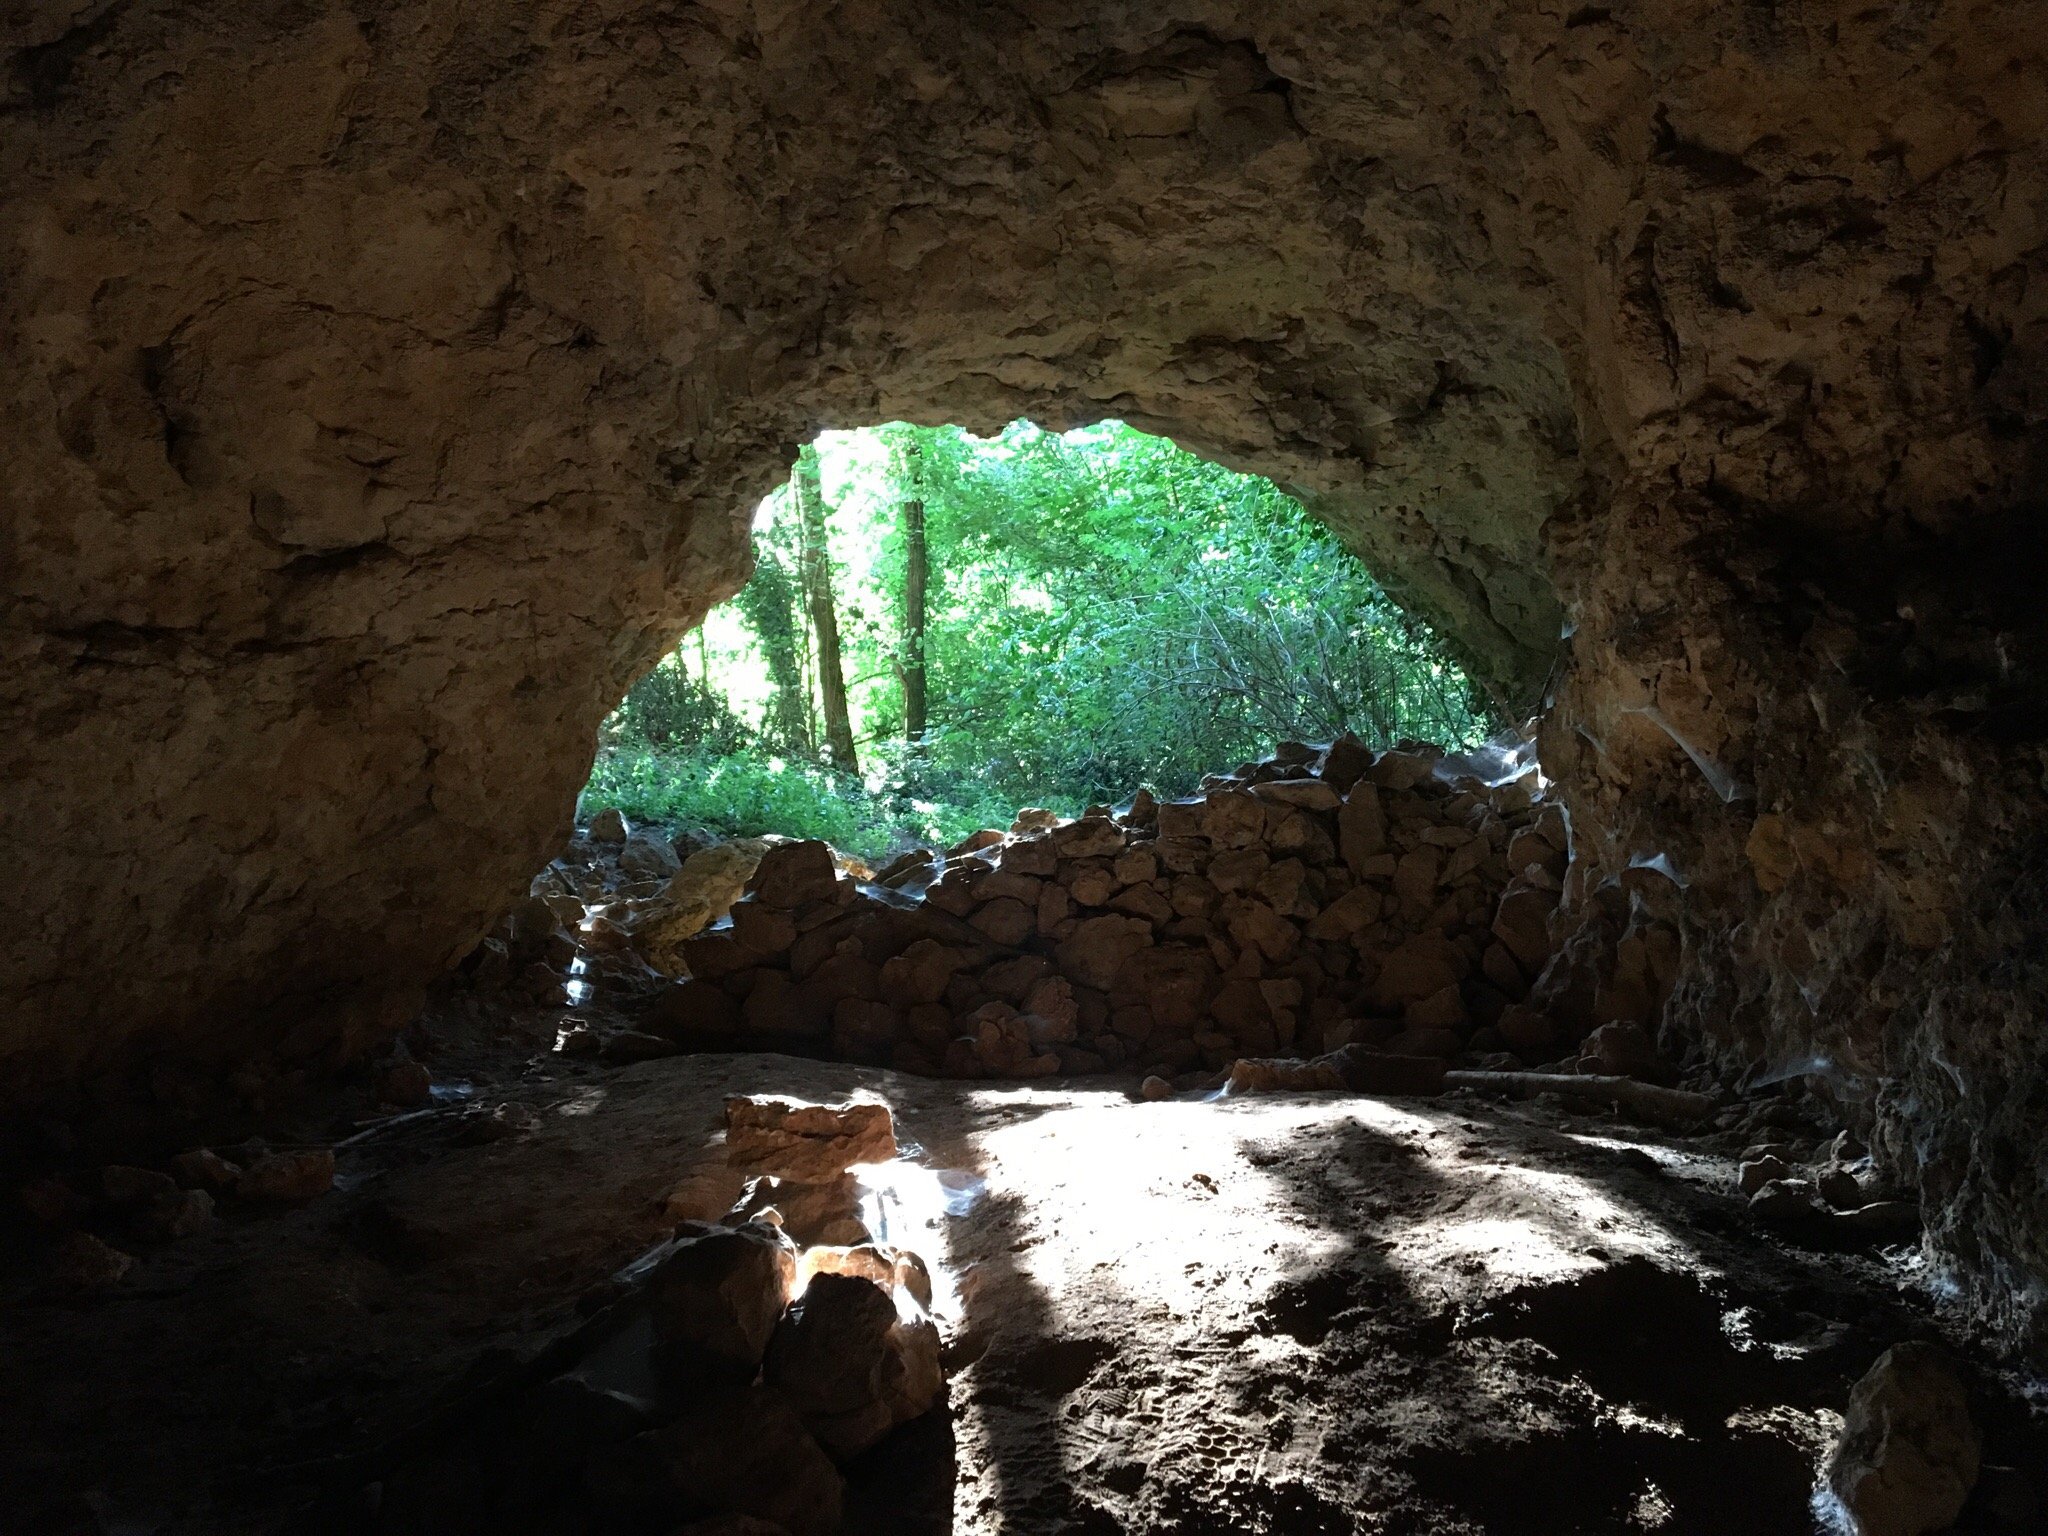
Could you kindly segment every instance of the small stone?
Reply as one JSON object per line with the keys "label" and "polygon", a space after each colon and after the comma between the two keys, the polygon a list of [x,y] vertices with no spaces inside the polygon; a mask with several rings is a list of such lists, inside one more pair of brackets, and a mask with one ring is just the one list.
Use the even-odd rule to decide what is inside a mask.
{"label": "small stone", "polygon": [[107,1289],[119,1284],[137,1262],[134,1257],[115,1248],[89,1233],[77,1231],[67,1235],[58,1246],[54,1256],[54,1274],[59,1283],[73,1289],[89,1291]]}
{"label": "small stone", "polygon": [[563,1030],[558,1037],[555,1050],[564,1057],[583,1058],[596,1056],[601,1050],[603,1042],[599,1034],[586,1023],[578,1022]]}
{"label": "small stone", "polygon": [[886,1104],[858,1103],[834,1106],[736,1096],[726,1099],[727,1156],[734,1166],[802,1183],[831,1181],[856,1164],[884,1162],[898,1155],[892,1117]]}
{"label": "small stone", "polygon": [[215,1220],[215,1202],[208,1192],[196,1189],[175,1191],[156,1197],[138,1222],[138,1231],[146,1237],[167,1241],[185,1238],[206,1229]]}
{"label": "small stone", "polygon": [[851,1246],[871,1242],[872,1236],[861,1215],[862,1187],[854,1175],[844,1174],[834,1179],[816,1183],[764,1178],[758,1181],[741,1213],[749,1216],[772,1208],[780,1218],[778,1224],[801,1246]]}
{"label": "small stone", "polygon": [[379,1069],[375,1077],[376,1096],[381,1103],[402,1108],[418,1107],[432,1101],[432,1077],[425,1065],[410,1059],[401,1059],[390,1062]]}
{"label": "small stone", "polygon": [[593,842],[608,844],[624,844],[629,834],[629,827],[622,813],[617,808],[605,808],[593,817],[588,828],[588,835]]}
{"label": "small stone", "polygon": [[630,1030],[616,1033],[604,1039],[600,1048],[600,1058],[608,1064],[623,1065],[678,1055],[683,1050],[676,1042],[658,1035]]}
{"label": "small stone", "polygon": [[1865,1204],[1867,1197],[1862,1185],[1853,1172],[1838,1165],[1830,1165],[1820,1170],[1815,1180],[1816,1187],[1822,1199],[1837,1210],[1854,1210]]}
{"label": "small stone", "polygon": [[1166,1079],[1157,1075],[1147,1075],[1140,1085],[1140,1096],[1148,1102],[1162,1101],[1170,1097],[1174,1091],[1171,1083]]}
{"label": "small stone", "polygon": [[649,1277],[646,1295],[657,1347],[657,1359],[666,1373],[691,1380],[730,1379],[741,1384],[753,1378],[788,1301],[795,1276],[796,1252],[793,1244],[770,1223],[750,1222],[734,1228],[692,1227]]}
{"label": "small stone", "polygon": [[1749,1212],[1759,1220],[1775,1224],[1793,1224],[1826,1217],[1827,1212],[1812,1181],[1795,1178],[1780,1178],[1767,1181],[1756,1190],[1749,1200]]}
{"label": "small stone", "polygon": [[17,1200],[23,1210],[34,1220],[46,1226],[64,1228],[75,1226],[83,1219],[91,1203],[61,1178],[48,1177],[27,1182],[17,1189]]}
{"label": "small stone", "polygon": [[1795,1178],[1796,1170],[1778,1156],[1765,1156],[1740,1163],[1738,1171],[1738,1185],[1743,1195],[1752,1196],[1767,1183]]}
{"label": "small stone", "polygon": [[239,1165],[226,1159],[209,1149],[202,1148],[182,1153],[172,1160],[172,1171],[178,1182],[185,1187],[205,1189],[215,1193],[231,1191],[239,1181],[243,1170]]}
{"label": "small stone", "polygon": [[270,1154],[248,1165],[237,1186],[237,1194],[246,1199],[276,1203],[297,1203],[313,1199],[333,1188],[336,1165],[333,1151],[323,1150]]}
{"label": "small stone", "polygon": [[105,1199],[116,1205],[141,1205],[177,1190],[176,1181],[168,1174],[155,1170],[123,1165],[112,1165],[102,1169],[100,1176],[101,1191]]}
{"label": "small stone", "polygon": [[1970,1416],[1967,1390],[1950,1358],[1935,1345],[1911,1341],[1890,1348],[1853,1387],[1842,1431],[1825,1470],[1826,1482],[1851,1519],[1858,1536],[1916,1536],[1948,1529],[1960,1516],[1979,1475],[1981,1436]]}

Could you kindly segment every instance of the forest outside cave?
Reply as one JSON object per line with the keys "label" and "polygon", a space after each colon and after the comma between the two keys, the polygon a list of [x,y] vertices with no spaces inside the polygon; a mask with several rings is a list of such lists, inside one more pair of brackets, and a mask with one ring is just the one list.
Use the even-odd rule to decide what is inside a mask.
{"label": "forest outside cave", "polygon": [[1169,799],[1285,740],[1326,741],[1350,733],[1377,748],[1416,739],[1457,751],[1510,723],[1425,623],[1404,611],[1352,554],[1285,489],[1113,420],[1057,433],[1021,420],[986,438],[956,426],[889,425],[821,433],[754,514],[755,568],[749,583],[652,668],[606,721],[581,809],[727,836],[812,836],[875,864],[922,843],[949,844],[1035,805],[1067,817],[1144,789]]}

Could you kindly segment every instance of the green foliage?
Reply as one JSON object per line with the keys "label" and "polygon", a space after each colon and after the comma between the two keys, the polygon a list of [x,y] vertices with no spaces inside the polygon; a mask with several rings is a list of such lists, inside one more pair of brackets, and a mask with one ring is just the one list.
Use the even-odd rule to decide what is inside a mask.
{"label": "green foliage", "polygon": [[841,850],[877,864],[913,845],[954,843],[985,826],[1007,827],[1016,807],[1000,805],[983,789],[962,785],[958,794],[941,799],[913,798],[899,791],[876,792],[823,766],[784,759],[757,752],[703,748],[670,753],[622,745],[601,752],[582,799],[586,813],[615,806],[631,821],[702,828],[733,837],[773,833],[826,840]]}
{"label": "green foliage", "polygon": [[[1410,736],[1467,745],[1492,729],[1485,707],[1430,634],[1403,614],[1333,536],[1276,485],[1199,458],[1114,421],[1058,435],[1018,422],[989,440],[952,428],[890,427],[824,434],[817,446],[853,722],[867,776],[857,784],[816,764],[815,671],[793,568],[795,508],[782,492],[762,504],[757,575],[726,618],[714,613],[711,673],[760,746],[750,755],[714,720],[666,778],[638,758],[631,774],[607,758],[591,788],[614,804],[630,778],[645,817],[662,795],[697,821],[734,830],[813,831],[849,848],[878,853],[896,841],[1006,823],[1013,807],[1034,802],[1069,811],[1146,787],[1170,796],[1285,739],[1323,740],[1349,729],[1378,746]],[[931,727],[914,762],[902,751],[903,502],[922,499],[930,557],[927,647]],[[636,746],[693,740],[681,729],[658,738],[644,726],[620,739]],[[652,716],[639,688],[622,713]],[[760,751],[783,754],[772,771]]]}
{"label": "green foliage", "polygon": [[608,739],[640,747],[661,748],[706,748],[735,752],[747,747],[752,733],[720,694],[702,679],[689,678],[679,652],[661,660],[629,693],[605,726]]}

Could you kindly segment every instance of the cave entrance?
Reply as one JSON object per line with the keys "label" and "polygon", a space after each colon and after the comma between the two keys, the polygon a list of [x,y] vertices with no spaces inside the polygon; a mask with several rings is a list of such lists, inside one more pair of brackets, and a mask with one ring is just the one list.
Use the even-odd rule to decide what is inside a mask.
{"label": "cave entrance", "polygon": [[1114,420],[1057,434],[1020,420],[990,436],[903,424],[822,434],[756,511],[753,579],[639,682],[607,723],[583,808],[725,836],[812,835],[877,866],[916,844],[949,844],[1035,805],[1068,817],[1145,789],[1170,799],[1286,740],[1327,741],[1350,732],[1377,747],[1412,738],[1459,750],[1504,725],[1427,625],[1400,609],[1326,526],[1272,480],[1236,472]]}
{"label": "cave entrance", "polygon": [[[904,424],[821,434],[756,511],[753,579],[639,682],[605,725],[576,840],[534,887],[580,941],[564,986],[568,1002],[637,1001],[682,977],[656,1032],[692,1037],[674,1010],[723,996],[745,1014],[730,1040],[714,1027],[703,1044],[792,1048],[937,1071],[985,1002],[1002,1028],[1059,1035],[1022,1054],[1035,1072],[1154,1065],[1182,1077],[1234,1048],[1340,1044],[1359,979],[1349,958],[1301,959],[1293,983],[1266,972],[1297,957],[1304,929],[1341,896],[1350,902],[1312,936],[1341,950],[1380,898],[1357,882],[1405,869],[1407,920],[1379,926],[1395,938],[1432,913],[1440,934],[1464,916],[1490,922],[1512,832],[1535,817],[1526,785],[1509,789],[1518,822],[1475,821],[1483,800],[1449,788],[1461,772],[1481,797],[1533,771],[1533,751],[1511,730],[1484,761],[1434,768],[1434,755],[1472,749],[1503,723],[1428,627],[1399,608],[1335,536],[1284,489],[1112,420],[1058,434],[1020,420],[991,435]],[[840,979],[791,984],[788,964],[726,966],[721,947],[736,923],[749,949],[795,941],[739,895],[777,838],[828,845],[842,880],[923,900],[922,920],[1008,964],[991,991],[963,977],[905,976],[909,932],[855,936]],[[1173,1039],[1147,1055],[1146,1003],[1111,995],[1118,958],[1158,931],[1178,956],[1196,1013],[1226,972],[1259,995],[1224,1005],[1248,1041]],[[1349,868],[1339,856],[1338,806],[1375,755],[1399,742],[1429,791],[1390,769],[1396,841],[1354,826]],[[1221,869],[1194,851],[1155,855],[1160,802],[1169,821],[1233,785],[1245,794]],[[1112,952],[1079,960],[1063,991],[1060,947],[1087,947],[1111,926]],[[1427,1015],[1435,1044],[1470,1015],[1447,996]],[[1501,961],[1515,985],[1480,1006],[1488,1026],[1530,979]],[[1058,1023],[1018,1027],[1036,999],[1057,1006]],[[1313,998],[1331,1028],[1302,1029],[1295,1016]],[[1485,946],[1475,941],[1459,970],[1476,974]],[[925,1046],[907,1045],[910,1009]],[[1108,1028],[1122,1001],[1122,1040]]]}

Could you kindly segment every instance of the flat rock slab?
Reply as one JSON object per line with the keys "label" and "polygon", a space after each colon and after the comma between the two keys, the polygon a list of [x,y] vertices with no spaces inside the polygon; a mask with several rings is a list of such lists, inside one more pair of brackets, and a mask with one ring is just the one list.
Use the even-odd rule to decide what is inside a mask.
{"label": "flat rock slab", "polygon": [[727,1152],[731,1165],[774,1177],[804,1183],[823,1183],[835,1180],[852,1165],[884,1162],[898,1155],[890,1109],[882,1103],[854,1103],[835,1106],[736,1096],[726,1101]]}

